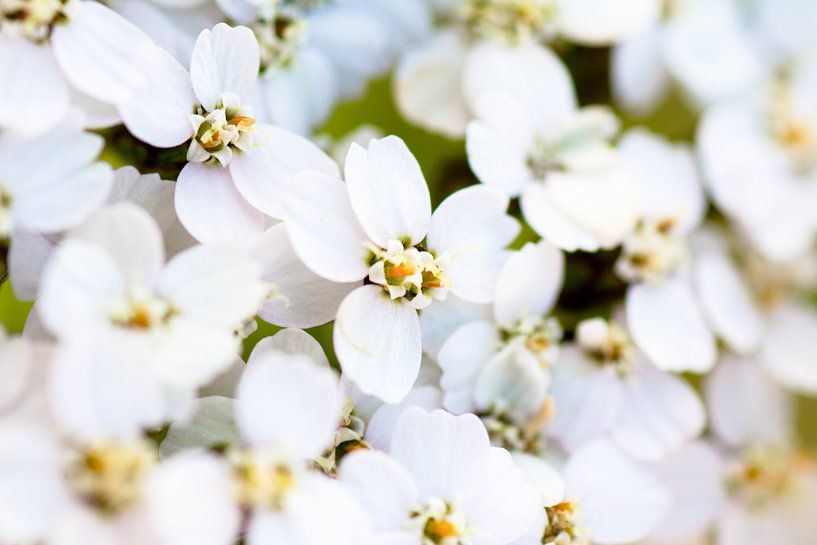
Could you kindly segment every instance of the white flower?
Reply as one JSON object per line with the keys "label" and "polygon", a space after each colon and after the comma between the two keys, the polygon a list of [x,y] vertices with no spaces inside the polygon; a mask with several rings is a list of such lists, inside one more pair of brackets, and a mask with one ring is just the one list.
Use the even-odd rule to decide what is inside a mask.
{"label": "white flower", "polygon": [[[51,260],[43,277],[38,311],[49,330],[66,343],[67,357],[90,366],[97,365],[105,359],[94,362],[96,351],[84,352],[92,344],[119,346],[122,361],[141,361],[136,369],[148,374],[161,385],[188,390],[204,384],[229,364],[238,347],[237,330],[253,316],[270,287],[260,279],[260,266],[230,248],[197,246],[178,254],[165,265],[161,235],[155,222],[142,210],[128,203],[121,203],[101,211],[64,241]],[[98,383],[86,385],[96,389]]]}
{"label": "white flower", "polygon": [[[218,507],[230,503],[231,487],[217,488],[227,471],[210,454],[198,453],[159,463],[154,446],[138,436],[126,434],[120,437],[62,436],[42,422],[10,423],[6,421],[0,428],[0,539],[8,543],[34,541],[50,545],[60,545],[90,541],[115,545],[124,545],[134,541],[156,545],[202,543],[203,535],[215,543],[230,543],[234,535],[231,523],[238,523],[238,512],[231,517]],[[184,490],[191,495],[183,506],[164,503],[167,488]],[[196,517],[195,524],[186,525],[184,534],[173,534],[172,530],[189,521],[189,517]]]}
{"label": "white flower", "polygon": [[563,354],[553,371],[552,393],[555,407],[554,417],[547,431],[558,438],[565,449],[574,450],[595,438],[606,435],[622,450],[639,461],[659,461],[702,432],[705,421],[704,408],[695,391],[680,378],[656,369],[633,346],[625,330],[616,323],[597,318],[580,322],[576,331],[577,344],[563,346]]}
{"label": "white flower", "polygon": [[656,23],[615,47],[612,58],[612,80],[615,97],[622,106],[636,113],[645,114],[654,109],[669,93],[673,80],[677,81],[696,105],[704,106],[739,93],[759,80],[764,72],[763,58],[748,29],[744,28],[740,4],[731,0],[674,0],[664,3],[663,15]]}
{"label": "white flower", "polygon": [[30,135],[41,134],[62,122],[68,113],[73,93],[80,92],[95,100],[114,105],[129,99],[144,82],[153,57],[158,54],[157,48],[143,32],[110,9],[96,2],[77,0],[4,0],[0,6],[0,79],[5,82],[0,91],[0,127]]}
{"label": "white flower", "polygon": [[507,198],[487,188],[469,188],[451,195],[432,216],[428,189],[417,162],[400,138],[390,137],[370,142],[368,150],[353,144],[345,164],[346,182],[317,172],[306,173],[291,180],[285,189],[285,225],[294,249],[303,262],[320,276],[338,282],[368,281],[347,296],[339,308],[334,329],[334,347],[345,375],[363,391],[394,403],[405,397],[418,374],[421,357],[421,336],[417,309],[440,304],[449,291],[470,301],[485,303],[492,301],[494,281],[505,256],[503,248],[515,237],[519,224],[505,214]]}
{"label": "white flower", "polygon": [[522,539],[515,541],[513,545],[532,545],[540,543],[548,545],[586,545],[593,542],[602,545],[617,545],[636,542],[649,534],[669,512],[670,502],[669,491],[649,468],[636,464],[609,441],[602,439],[589,443],[571,455],[561,470],[564,488],[561,498],[551,470],[545,461],[529,456],[517,457],[530,482],[535,483],[541,488],[541,504],[545,507],[546,517],[532,526]]}
{"label": "white flower", "polygon": [[[163,534],[171,543],[174,536],[197,535],[201,544],[224,545],[232,543],[239,530],[239,512],[244,509],[248,517],[245,538],[248,544],[261,545],[285,541],[294,545],[351,544],[365,540],[370,530],[366,515],[352,498],[338,484],[319,473],[307,468],[308,464],[330,446],[339,420],[342,400],[337,378],[331,370],[317,365],[306,356],[271,351],[249,362],[239,386],[234,415],[244,443],[228,446],[221,465],[230,470],[221,473],[202,490],[193,491],[204,495],[197,499],[182,486],[166,486],[161,489],[160,496],[167,523]],[[176,506],[186,506],[190,501],[214,518],[213,523],[223,530],[215,536],[196,531],[200,511],[173,517],[169,516]]]}
{"label": "white flower", "polygon": [[269,125],[257,124],[247,104],[258,75],[259,65],[258,45],[252,32],[245,27],[232,28],[219,23],[211,30],[205,29],[198,37],[192,56],[190,74],[167,53],[159,58],[148,82],[128,103],[119,105],[119,110],[128,129],[137,137],[157,147],[174,147],[189,141],[187,155],[188,163],[182,170],[176,183],[175,204],[180,221],[195,238],[203,242],[227,242],[251,248],[265,229],[265,214],[280,217],[280,207],[274,181],[307,169],[316,169],[326,174],[337,175],[337,166],[312,143],[296,135]]}
{"label": "white flower", "polygon": [[707,371],[714,365],[716,357],[715,336],[721,337],[734,351],[749,354],[759,346],[762,332],[762,320],[740,275],[721,247],[702,243],[692,250],[688,239],[703,217],[705,200],[690,152],[681,146],[675,146],[645,132],[631,130],[621,142],[621,151],[639,186],[641,197],[640,221],[633,232],[625,238],[616,271],[630,286],[627,291],[625,305],[627,325],[635,343],[658,368],[667,371]]}
{"label": "white flower", "polygon": [[453,545],[463,543],[502,545],[510,543],[524,532],[535,520],[541,507],[537,491],[526,483],[507,451],[490,446],[487,434],[479,420],[472,415],[454,416],[439,410],[427,413],[419,408],[406,409],[397,424],[388,455],[374,451],[363,451],[352,453],[342,461],[339,474],[341,483],[346,486],[372,515],[376,530],[385,538],[390,535],[404,543]]}
{"label": "white flower", "polygon": [[817,88],[815,81],[817,66],[812,63],[802,63],[794,66],[790,73],[768,82],[757,90],[706,109],[699,128],[697,144],[703,170],[716,204],[748,237],[756,249],[772,261],[788,261],[803,255],[811,249],[817,229],[817,222],[814,204],[817,193],[817,113],[810,99]]}
{"label": "white flower", "polygon": [[466,145],[471,168],[482,182],[500,189],[510,196],[520,196],[520,204],[526,220],[536,231],[552,244],[567,251],[581,250],[594,251],[615,246],[631,231],[636,220],[638,202],[634,181],[610,141],[618,130],[618,123],[611,113],[601,108],[578,109],[572,96],[566,101],[560,95],[526,96],[526,102],[514,102],[509,95],[488,92],[478,103],[477,119],[469,125]]}
{"label": "white flower", "polygon": [[111,169],[106,163],[96,161],[104,143],[100,137],[63,125],[42,136],[29,138],[7,132],[0,133],[0,159],[3,165],[3,171],[0,175],[0,238],[13,237],[16,230],[38,233],[53,233],[75,226],[89,216],[94,209],[103,203],[110,190],[113,177]]}
{"label": "white flower", "polygon": [[[491,433],[503,444],[533,439],[552,414],[552,403],[548,396],[551,368],[558,360],[561,329],[557,321],[548,315],[560,290],[563,277],[564,259],[562,253],[545,242],[530,243],[507,259],[497,281],[492,319],[485,320],[477,316],[454,330],[442,346],[437,357],[442,371],[440,384],[444,392],[443,404],[446,409],[457,414],[473,412],[483,416]],[[520,437],[509,436],[518,433]]]}
{"label": "white flower", "polygon": [[797,450],[792,438],[791,399],[765,375],[761,368],[751,361],[726,358],[707,382],[707,401],[712,416],[713,428],[722,443],[720,471],[721,485],[727,500],[719,509],[711,508],[718,542],[727,545],[734,545],[750,540],[763,544],[772,544],[780,540],[797,545],[810,543],[813,539],[815,524],[812,516],[817,506],[817,463],[809,452]]}

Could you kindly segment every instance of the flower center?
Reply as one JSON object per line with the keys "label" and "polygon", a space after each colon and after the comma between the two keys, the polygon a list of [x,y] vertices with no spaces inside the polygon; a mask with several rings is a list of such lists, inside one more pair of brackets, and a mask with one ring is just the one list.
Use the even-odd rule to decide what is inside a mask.
{"label": "flower center", "polygon": [[260,68],[261,74],[271,69],[282,68],[289,66],[298,50],[306,25],[306,21],[289,12],[279,12],[269,19],[263,19],[251,26],[259,44],[260,56]]}
{"label": "flower center", "polygon": [[459,16],[472,36],[478,39],[484,38],[501,39],[512,46],[528,39],[547,38],[553,31],[552,26],[557,10],[557,3],[553,0],[467,0],[461,3]]}
{"label": "flower center", "polygon": [[139,331],[147,331],[166,326],[177,316],[178,311],[169,300],[155,296],[141,289],[133,289],[128,295],[124,303],[119,308],[115,308],[109,315],[110,322],[114,325],[121,328]]}
{"label": "flower center", "polygon": [[463,514],[449,503],[437,497],[431,497],[424,507],[409,512],[409,523],[411,527],[419,530],[423,545],[461,545],[466,534],[466,526]]}
{"label": "flower center", "polygon": [[193,162],[219,162],[223,167],[229,164],[235,151],[249,152],[254,142],[254,131],[255,119],[247,112],[242,109],[240,99],[236,94],[228,93],[223,95],[221,100],[212,111],[206,111],[198,104],[190,117],[194,132],[194,137],[191,141],[187,154],[187,160]]}
{"label": "flower center", "polygon": [[577,326],[576,334],[578,345],[590,356],[601,365],[613,369],[620,377],[625,377],[632,373],[632,360],[634,349],[631,339],[625,330],[617,324],[608,322],[602,318],[594,318],[580,322]]}
{"label": "flower center", "polygon": [[798,473],[813,467],[814,459],[801,452],[771,447],[756,447],[745,452],[726,472],[726,483],[729,493],[751,511],[760,511],[782,497],[795,493],[799,480]]}
{"label": "flower center", "polygon": [[565,501],[553,506],[545,508],[548,519],[548,525],[542,537],[541,544],[546,545],[590,545],[591,541],[585,530],[577,527],[578,507],[577,502]]}
{"label": "flower center", "polygon": [[804,119],[796,110],[791,90],[791,86],[787,78],[781,77],[773,91],[768,117],[768,129],[770,137],[788,156],[792,168],[797,174],[806,175],[812,173],[817,165],[817,123],[811,119]]}
{"label": "flower center", "polygon": [[563,335],[563,331],[557,319],[550,317],[532,317],[520,319],[512,328],[500,330],[500,336],[504,345],[515,343],[521,343],[536,358],[540,366],[544,369],[548,369],[557,358],[559,353],[559,343]]}
{"label": "flower center", "polygon": [[287,496],[295,488],[297,480],[295,472],[289,464],[277,459],[271,459],[256,452],[240,449],[233,449],[228,452],[228,459],[232,469],[235,494],[239,502],[244,506],[250,508],[255,507],[278,511],[283,509]]}
{"label": "flower center", "polygon": [[622,254],[616,264],[616,272],[625,280],[631,282],[659,282],[674,273],[685,260],[687,253],[683,238],[676,233],[677,222],[675,218],[664,218],[656,220],[644,219],[638,222],[634,231],[624,241],[622,245]]}
{"label": "flower center", "polygon": [[69,8],[71,0],[0,0],[0,31],[9,30],[13,33],[17,33],[35,43],[43,43],[49,39],[54,26],[67,22]]}
{"label": "flower center", "polygon": [[372,283],[382,286],[392,300],[402,299],[415,309],[422,309],[431,304],[432,300],[444,300],[451,285],[440,261],[429,252],[417,247],[404,247],[403,243],[397,240],[389,240],[387,246],[387,250],[383,250],[373,245],[369,247],[370,255],[368,260],[370,264],[368,280]]}
{"label": "flower center", "polygon": [[104,442],[92,445],[75,451],[70,454],[66,469],[66,478],[70,486],[83,501],[107,515],[113,516],[138,503],[142,496],[142,485],[145,476],[156,460],[156,452],[143,442],[117,443]]}

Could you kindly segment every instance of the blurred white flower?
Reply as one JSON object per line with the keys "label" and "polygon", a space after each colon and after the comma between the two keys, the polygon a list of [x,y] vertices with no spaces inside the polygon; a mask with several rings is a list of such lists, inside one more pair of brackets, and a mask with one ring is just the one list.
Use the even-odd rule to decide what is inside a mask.
{"label": "blurred white flower", "polygon": [[153,57],[159,54],[159,50],[141,30],[100,3],[81,0],[4,0],[0,6],[0,77],[5,83],[0,90],[0,127],[30,135],[42,134],[55,127],[65,119],[73,101],[72,94],[84,94],[88,103],[96,101],[115,105],[130,99],[144,82]]}

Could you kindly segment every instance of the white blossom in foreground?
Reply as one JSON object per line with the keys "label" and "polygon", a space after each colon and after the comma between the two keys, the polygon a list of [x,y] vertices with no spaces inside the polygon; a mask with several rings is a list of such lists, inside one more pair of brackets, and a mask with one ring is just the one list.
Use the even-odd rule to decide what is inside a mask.
{"label": "white blossom in foreground", "polygon": [[428,188],[416,161],[400,138],[390,137],[369,142],[368,150],[353,144],[345,164],[345,181],[314,171],[296,177],[283,186],[286,228],[294,249],[305,264],[320,276],[338,282],[366,282],[347,296],[338,309],[334,330],[334,347],[345,376],[365,392],[394,403],[406,395],[417,377],[421,358],[421,332],[417,311],[445,300],[449,290],[463,299],[486,304],[492,300],[495,280],[505,256],[504,247],[517,235],[518,223],[506,215],[507,198],[488,188],[469,188],[451,195],[432,216]]}
{"label": "white blossom in foreground", "polygon": [[0,89],[0,127],[31,135],[42,134],[64,120],[77,96],[85,95],[79,102],[88,105],[89,124],[95,126],[94,119],[97,112],[107,115],[105,104],[112,105],[128,100],[145,81],[151,60],[159,51],[142,31],[102,4],[83,0],[4,0],[0,5],[0,78],[4,83]]}
{"label": "white blossom in foreground", "polygon": [[469,124],[466,142],[469,164],[480,181],[497,188],[512,197],[518,196],[525,219],[538,233],[556,247],[569,251],[579,250],[592,251],[615,247],[631,231],[637,218],[638,204],[635,183],[611,142],[618,130],[618,122],[608,110],[593,107],[578,109],[571,89],[568,95],[525,96],[525,101],[514,100],[511,95],[497,92],[484,94],[477,106],[477,119]]}
{"label": "white blossom in foreground", "polygon": [[167,53],[160,57],[147,84],[138,91],[131,101],[118,105],[126,127],[137,137],[157,147],[175,147],[189,142],[186,157],[188,162],[182,170],[176,183],[175,202],[178,217],[189,233],[201,242],[227,242],[250,249],[266,228],[265,214],[280,218],[281,212],[275,181],[308,169],[318,170],[328,175],[337,175],[337,166],[314,144],[296,135],[270,125],[257,124],[248,103],[258,76],[259,64],[258,43],[250,29],[217,24],[212,30],[204,29],[196,41],[189,72]]}
{"label": "white blossom in foreground", "polygon": [[559,358],[559,344],[562,332],[558,321],[548,315],[561,288],[564,264],[563,254],[545,242],[535,244],[530,243],[508,258],[497,280],[492,320],[484,320],[478,314],[453,331],[441,348],[437,358],[442,371],[440,383],[444,393],[443,404],[446,409],[456,414],[471,412],[481,415],[493,436],[502,444],[533,448],[538,434],[554,411],[549,395],[550,373]]}
{"label": "white blossom in foreground", "polygon": [[[238,387],[235,416],[242,443],[228,446],[221,464],[230,470],[209,482],[209,489],[193,491],[204,495],[198,499],[182,486],[165,486],[158,490],[169,524],[167,537],[183,537],[190,533],[200,537],[199,544],[224,545],[231,544],[241,529],[249,545],[272,545],[284,541],[293,545],[352,544],[365,542],[371,530],[367,515],[337,483],[308,466],[331,445],[340,416],[342,401],[338,381],[333,371],[319,366],[307,356],[271,351],[249,362]],[[202,512],[213,518],[212,522],[220,531],[208,534],[196,530]],[[182,516],[170,516],[177,506],[190,503],[202,510]],[[247,517],[245,530],[239,527],[239,512]],[[179,480],[187,468],[181,464],[176,471]]]}
{"label": "white blossom in foreground", "polygon": [[13,238],[16,230],[34,233],[53,233],[73,227],[80,223],[105,201],[111,188],[113,178],[111,166],[96,160],[104,143],[100,137],[79,130],[63,124],[44,136],[29,138],[9,132],[0,132],[0,161],[3,165],[3,171],[0,175],[0,238]]}
{"label": "white blossom in foreground", "polygon": [[231,248],[196,246],[177,255],[165,264],[161,233],[148,214],[131,204],[121,203],[102,210],[63,242],[52,258],[43,277],[38,311],[48,329],[64,342],[66,350],[76,349],[73,359],[91,364],[84,356],[89,344],[119,344],[123,357],[141,361],[141,365],[158,383],[184,391],[204,384],[229,364],[240,345],[236,333],[254,314],[271,287],[260,279],[260,266]]}
{"label": "white blossom in foreground", "polygon": [[380,541],[421,545],[466,543],[498,545],[509,544],[521,535],[536,519],[541,507],[536,489],[526,483],[520,470],[516,468],[508,451],[490,446],[486,430],[474,415],[453,416],[440,410],[427,413],[419,408],[406,409],[396,426],[388,454],[376,451],[356,451],[341,462],[340,481],[371,514]]}

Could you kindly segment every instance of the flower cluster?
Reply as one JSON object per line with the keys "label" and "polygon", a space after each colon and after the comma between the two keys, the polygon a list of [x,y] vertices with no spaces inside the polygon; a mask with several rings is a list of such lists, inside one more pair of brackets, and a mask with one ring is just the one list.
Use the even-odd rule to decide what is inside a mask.
{"label": "flower cluster", "polygon": [[[0,0],[0,253],[3,265],[0,316],[25,307],[25,328],[0,329],[0,545],[775,545],[815,545],[817,533],[817,452],[797,426],[798,406],[817,391],[817,3],[792,0]],[[367,91],[388,82],[393,90],[395,123],[385,121]],[[354,130],[339,139],[328,130],[342,103],[353,103]],[[434,175],[435,153],[453,143],[457,150]]]}

